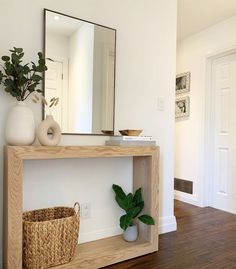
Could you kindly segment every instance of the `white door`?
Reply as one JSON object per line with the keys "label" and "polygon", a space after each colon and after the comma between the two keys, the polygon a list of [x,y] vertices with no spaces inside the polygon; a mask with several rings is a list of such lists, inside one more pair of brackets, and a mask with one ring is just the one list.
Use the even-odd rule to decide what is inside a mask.
{"label": "white door", "polygon": [[55,107],[53,106],[50,110],[50,111],[54,118],[62,128],[62,121],[63,117],[62,112],[62,105],[63,99],[62,101],[63,93],[63,63],[61,62],[55,61],[51,61],[47,60],[46,64],[48,68],[48,69],[45,73],[45,97],[48,102],[54,97],[59,97],[59,102],[57,106]]}
{"label": "white door", "polygon": [[214,124],[215,132],[214,142],[215,153],[214,166],[213,207],[236,214],[236,53],[216,59],[212,63],[212,83],[214,94],[214,103],[213,101],[215,120]]}

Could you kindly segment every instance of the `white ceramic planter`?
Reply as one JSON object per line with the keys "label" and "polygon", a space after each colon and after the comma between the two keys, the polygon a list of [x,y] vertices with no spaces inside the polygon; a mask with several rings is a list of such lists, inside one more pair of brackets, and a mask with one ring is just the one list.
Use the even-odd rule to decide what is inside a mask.
{"label": "white ceramic planter", "polygon": [[6,125],[5,133],[6,141],[9,145],[14,145],[23,146],[30,145],[34,142],[35,138],[35,123],[33,113],[31,109],[27,106],[25,102],[19,101],[10,111],[7,118]]}
{"label": "white ceramic planter", "polygon": [[138,237],[138,230],[137,225],[132,226],[128,227],[126,231],[124,231],[123,236],[124,240],[130,242],[136,241]]}
{"label": "white ceramic planter", "polygon": [[[47,115],[45,120],[41,122],[37,130],[37,136],[39,141],[41,145],[48,146],[54,146],[58,145],[61,139],[61,130],[59,125],[53,118],[53,116],[49,115]],[[52,131],[52,134],[48,134],[50,130],[51,133]]]}

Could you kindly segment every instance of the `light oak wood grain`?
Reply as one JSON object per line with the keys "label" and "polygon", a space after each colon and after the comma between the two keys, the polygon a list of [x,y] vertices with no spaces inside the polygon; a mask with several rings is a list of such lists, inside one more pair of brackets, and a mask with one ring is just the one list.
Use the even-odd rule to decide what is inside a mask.
{"label": "light oak wood grain", "polygon": [[144,239],[152,243],[156,250],[158,250],[158,196],[158,153],[156,150],[151,157],[133,157],[133,187],[134,191],[141,187],[142,187],[142,191],[144,202],[145,200],[145,205],[143,213],[149,214],[154,218],[156,226],[149,226],[139,222],[139,235]]}
{"label": "light oak wood grain", "polygon": [[55,267],[59,269],[72,269],[76,268],[83,269],[95,269],[103,267],[112,264],[116,263],[139,256],[154,252],[155,250],[150,242],[140,239],[138,241],[131,243],[125,242],[121,236],[112,237],[91,242],[79,245],[77,249],[77,253],[75,258],[71,263]]}
{"label": "light oak wood grain", "polygon": [[145,202],[145,212],[152,215],[156,222],[156,226],[150,226],[140,225],[140,236],[138,241],[133,243],[127,243],[120,237],[112,237],[79,245],[75,259],[71,263],[54,268],[70,268],[93,269],[105,266],[150,253],[158,250],[158,161],[159,147],[142,147],[96,146],[78,146],[46,147],[36,146],[22,147],[7,146],[5,149],[5,203],[4,201],[5,208],[4,212],[5,224],[4,231],[5,235],[4,250],[4,268],[9,269],[18,269],[22,268],[22,208],[23,192],[22,188],[23,174],[23,160],[74,158],[126,157],[133,157],[133,182],[134,190],[142,186],[143,190],[143,195]]}
{"label": "light oak wood grain", "polygon": [[19,158],[27,160],[36,159],[49,159],[72,158],[92,158],[107,157],[144,156],[149,156],[153,154],[158,148],[154,146],[150,147],[142,146],[135,147],[137,146],[128,147],[120,146],[59,146],[52,147],[44,146],[46,147],[38,146],[26,146],[24,147],[7,147],[13,149],[16,154]]}
{"label": "light oak wood grain", "polygon": [[5,169],[6,167],[5,176],[6,181],[5,186],[5,198],[6,196],[5,205],[5,224],[4,234],[5,240],[4,244],[6,247],[5,252],[4,268],[22,268],[22,200],[22,187],[23,161],[17,155],[13,148],[7,148],[5,156]]}

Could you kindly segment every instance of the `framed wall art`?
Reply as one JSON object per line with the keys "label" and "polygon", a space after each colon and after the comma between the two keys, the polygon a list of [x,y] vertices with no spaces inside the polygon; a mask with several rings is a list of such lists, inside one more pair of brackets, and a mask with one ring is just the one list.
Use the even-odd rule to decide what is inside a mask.
{"label": "framed wall art", "polygon": [[191,78],[190,72],[185,72],[187,73],[183,73],[176,76],[176,95],[190,92],[190,76]]}
{"label": "framed wall art", "polygon": [[188,119],[190,114],[190,100],[189,96],[185,96],[177,98],[176,97],[175,106],[175,118],[176,120],[183,119]]}

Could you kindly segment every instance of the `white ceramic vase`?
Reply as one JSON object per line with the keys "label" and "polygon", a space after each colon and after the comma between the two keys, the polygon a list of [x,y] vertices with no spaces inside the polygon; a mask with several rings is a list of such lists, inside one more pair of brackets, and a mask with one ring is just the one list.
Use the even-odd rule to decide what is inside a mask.
{"label": "white ceramic vase", "polygon": [[59,125],[53,118],[53,116],[49,115],[47,115],[45,120],[42,121],[39,126],[37,130],[37,136],[39,141],[41,145],[46,146],[54,146],[58,145],[61,139],[61,130]]}
{"label": "white ceramic vase", "polygon": [[6,142],[10,145],[25,146],[30,145],[34,142],[35,138],[35,123],[33,114],[32,110],[28,107],[26,103],[22,101],[18,101],[16,105],[11,109],[8,115],[6,123],[6,127],[5,132]]}
{"label": "white ceramic vase", "polygon": [[124,240],[129,242],[133,242],[137,240],[138,236],[138,230],[137,225],[133,225],[135,226],[131,226],[126,229],[126,231],[124,231],[123,236]]}

